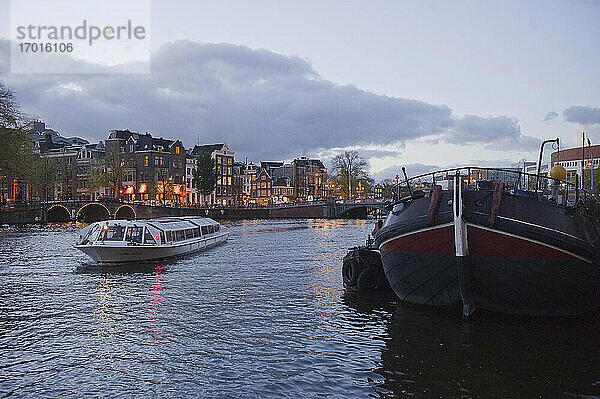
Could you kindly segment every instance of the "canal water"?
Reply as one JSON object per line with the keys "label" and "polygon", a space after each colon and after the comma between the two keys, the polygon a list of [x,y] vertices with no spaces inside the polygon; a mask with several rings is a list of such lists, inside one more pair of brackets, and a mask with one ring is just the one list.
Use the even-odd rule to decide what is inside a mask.
{"label": "canal water", "polygon": [[579,397],[600,396],[600,315],[557,320],[531,319],[486,315],[464,322],[457,312],[445,312],[398,303],[392,294],[371,298],[344,293],[340,271],[342,258],[348,247],[362,242],[372,228],[372,221],[288,220],[257,220],[226,223],[231,233],[229,244],[173,261],[115,267],[99,267],[73,248],[78,228],[67,224],[42,227],[0,227],[0,395],[19,397],[70,397],[93,396],[118,397],[348,397]]}

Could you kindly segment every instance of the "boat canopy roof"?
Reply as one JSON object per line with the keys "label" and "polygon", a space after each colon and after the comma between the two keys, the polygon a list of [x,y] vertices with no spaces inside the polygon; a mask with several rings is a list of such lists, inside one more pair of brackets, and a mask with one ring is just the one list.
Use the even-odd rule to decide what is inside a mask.
{"label": "boat canopy roof", "polygon": [[110,220],[93,223],[82,230],[82,231],[89,230],[94,224],[102,225],[107,223],[111,226],[140,226],[147,225],[159,230],[165,231],[172,230],[181,230],[206,226],[215,226],[220,224],[213,219],[200,217],[163,217],[165,218],[149,219],[127,220]]}
{"label": "boat canopy roof", "polygon": [[166,218],[162,218],[142,221],[141,219],[139,222],[145,222],[152,226],[161,230],[179,230],[196,227],[208,225],[218,225],[219,223],[209,218],[195,217],[170,217]]}

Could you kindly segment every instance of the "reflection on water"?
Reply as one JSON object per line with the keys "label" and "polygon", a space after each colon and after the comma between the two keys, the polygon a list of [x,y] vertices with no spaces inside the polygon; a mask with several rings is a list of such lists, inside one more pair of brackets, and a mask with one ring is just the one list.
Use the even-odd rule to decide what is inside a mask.
{"label": "reflection on water", "polygon": [[99,336],[104,336],[109,337],[113,335],[114,329],[113,322],[115,321],[110,317],[113,312],[111,308],[114,306],[114,302],[113,291],[110,284],[110,280],[105,277],[101,281],[99,286],[96,291],[98,306],[94,314],[94,318],[97,324],[97,332]]}
{"label": "reflection on water", "polygon": [[166,289],[163,280],[163,266],[157,264],[154,269],[154,281],[150,292],[149,301],[146,310],[149,316],[149,320],[150,322],[146,331],[150,334],[154,341],[158,341],[167,337],[167,331],[163,313],[164,311],[165,289]]}
{"label": "reflection on water", "polygon": [[0,244],[0,393],[26,397],[103,396],[307,397],[571,397],[600,395],[600,317],[595,315],[569,319],[529,319],[490,315],[463,322],[459,310],[444,311],[400,304],[393,294],[369,296],[343,292],[340,271],[342,258],[348,247],[361,244],[373,227],[369,221],[278,220],[252,220],[227,223],[231,233],[229,244],[173,261],[109,266],[97,265],[72,247],[78,233],[73,225],[2,227]]}

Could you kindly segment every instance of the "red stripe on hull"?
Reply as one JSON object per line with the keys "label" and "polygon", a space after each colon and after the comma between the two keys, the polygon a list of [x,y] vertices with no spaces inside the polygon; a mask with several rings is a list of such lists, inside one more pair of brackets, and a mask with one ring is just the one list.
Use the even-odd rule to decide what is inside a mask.
{"label": "red stripe on hull", "polygon": [[486,257],[518,258],[545,259],[571,259],[573,256],[553,248],[525,239],[479,228],[470,225],[467,227],[468,249],[470,255]]}
{"label": "red stripe on hull", "polygon": [[436,228],[410,234],[393,239],[385,244],[381,245],[381,250],[390,252],[413,253],[444,254],[455,254],[454,241],[454,226],[446,226],[444,227]]}

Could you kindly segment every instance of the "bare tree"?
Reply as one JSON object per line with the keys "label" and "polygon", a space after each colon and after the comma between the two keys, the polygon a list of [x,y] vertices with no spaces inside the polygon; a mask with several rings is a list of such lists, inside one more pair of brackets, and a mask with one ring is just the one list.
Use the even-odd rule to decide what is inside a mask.
{"label": "bare tree", "polygon": [[114,197],[117,197],[123,181],[125,177],[124,164],[125,166],[125,159],[118,147],[107,151],[101,159],[92,169],[90,175],[90,183],[94,190],[100,187],[105,187],[110,189]]}
{"label": "bare tree", "polygon": [[332,158],[332,165],[334,170],[338,172],[336,179],[343,192],[347,193],[347,198],[352,199],[352,191],[353,185],[355,188],[360,181],[362,189],[368,190],[372,184],[372,180],[368,175],[366,170],[367,162],[357,151],[353,150],[351,151],[346,151],[342,154],[338,154]]}

